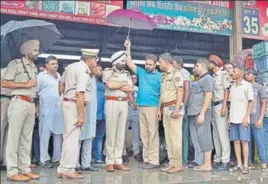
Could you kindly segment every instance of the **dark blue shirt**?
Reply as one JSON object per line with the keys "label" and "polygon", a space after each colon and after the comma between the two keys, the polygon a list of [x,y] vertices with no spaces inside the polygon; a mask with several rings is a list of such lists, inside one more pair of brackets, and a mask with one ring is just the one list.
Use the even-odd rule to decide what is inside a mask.
{"label": "dark blue shirt", "polygon": [[105,86],[103,82],[101,81],[97,81],[97,120],[104,120],[105,118],[104,110],[105,100],[105,96],[104,94],[105,90]]}

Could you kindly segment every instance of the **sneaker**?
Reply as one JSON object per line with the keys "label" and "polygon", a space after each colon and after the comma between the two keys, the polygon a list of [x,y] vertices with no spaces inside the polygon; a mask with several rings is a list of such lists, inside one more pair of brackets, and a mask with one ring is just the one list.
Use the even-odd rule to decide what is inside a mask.
{"label": "sneaker", "polygon": [[95,164],[100,165],[105,165],[106,164],[105,161],[101,160],[95,160],[95,161],[91,163]]}
{"label": "sneaker", "polygon": [[55,161],[57,162],[52,162],[54,168],[56,168],[60,165],[60,161]]}
{"label": "sneaker", "polygon": [[158,168],[161,166],[149,163],[145,165],[144,164],[143,169],[153,169]]}
{"label": "sneaker", "polygon": [[75,171],[79,174],[82,174],[82,170],[81,167],[77,167],[76,169],[75,167]]}
{"label": "sneaker", "polygon": [[189,162],[188,165],[189,168],[193,168],[197,166],[198,166],[200,165],[195,162]]}
{"label": "sneaker", "polygon": [[223,163],[219,165],[216,167],[217,172],[218,171],[228,171],[230,166],[229,163]]}
{"label": "sneaker", "polygon": [[241,167],[237,165],[229,169],[229,172],[241,172],[243,168],[241,165]]}
{"label": "sneaker", "polygon": [[144,168],[144,166],[145,166],[149,163],[146,162],[144,162],[138,165],[139,168]]}
{"label": "sneaker", "polygon": [[45,162],[40,164],[41,167],[44,168],[53,168],[53,164],[49,161],[45,161]]}
{"label": "sneaker", "polygon": [[211,165],[213,169],[215,169],[221,165],[221,162],[213,162]]}

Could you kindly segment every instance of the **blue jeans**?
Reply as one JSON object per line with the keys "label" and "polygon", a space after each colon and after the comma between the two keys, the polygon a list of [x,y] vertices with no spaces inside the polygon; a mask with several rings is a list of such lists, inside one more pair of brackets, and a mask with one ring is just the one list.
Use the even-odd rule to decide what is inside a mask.
{"label": "blue jeans", "polygon": [[266,155],[265,162],[266,163],[268,164],[268,117],[264,117],[263,122],[263,130],[265,137],[264,135],[263,145],[264,143],[265,152],[266,154],[264,155]]}
{"label": "blue jeans", "polygon": [[97,120],[96,131],[96,137],[94,138],[93,145],[93,151],[95,158],[95,160],[99,160],[98,161],[102,160],[102,145],[103,139],[105,132],[106,127],[105,124],[106,124],[105,120]]}
{"label": "blue jeans", "polygon": [[254,139],[257,146],[258,154],[261,163],[268,163],[267,158],[267,151],[268,147],[265,143],[264,138],[265,140],[264,128],[257,128],[256,129],[255,124],[250,124],[251,134],[249,144],[249,163],[251,163],[252,154],[253,150],[253,141]]}
{"label": "blue jeans", "polygon": [[186,164],[187,164],[188,160],[188,145],[189,129],[189,121],[187,116],[185,116],[183,120],[182,130],[183,134],[182,139],[182,153],[183,163]]}

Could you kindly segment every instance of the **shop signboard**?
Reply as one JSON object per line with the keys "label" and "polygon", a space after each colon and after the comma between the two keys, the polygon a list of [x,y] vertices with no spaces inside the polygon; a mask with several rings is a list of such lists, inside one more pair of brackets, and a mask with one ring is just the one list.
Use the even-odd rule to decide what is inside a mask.
{"label": "shop signboard", "polygon": [[241,20],[242,36],[245,38],[257,39],[262,40],[268,40],[268,1],[267,1],[248,0],[248,1],[241,2],[242,6],[241,14],[242,22]]}
{"label": "shop signboard", "polygon": [[217,1],[213,0],[201,1],[184,1],[176,0],[170,1],[164,0],[148,1],[132,0],[127,2],[127,8],[137,8],[145,14],[151,17],[157,25],[157,28],[162,29],[174,30],[192,32],[206,33],[222,35],[230,36],[232,33],[232,29],[233,5],[231,1]]}
{"label": "shop signboard", "polygon": [[27,1],[28,0],[13,1],[7,0],[9,1],[1,1],[1,14],[11,14],[21,16],[37,17],[38,18],[52,19],[68,21],[87,23],[94,24],[100,24],[105,25],[109,24],[105,20],[106,16],[111,12],[117,9],[123,8],[123,0],[115,0],[117,1],[109,0],[99,0],[89,1],[67,0],[53,1],[45,0],[41,1],[35,0],[36,1],[31,0]]}

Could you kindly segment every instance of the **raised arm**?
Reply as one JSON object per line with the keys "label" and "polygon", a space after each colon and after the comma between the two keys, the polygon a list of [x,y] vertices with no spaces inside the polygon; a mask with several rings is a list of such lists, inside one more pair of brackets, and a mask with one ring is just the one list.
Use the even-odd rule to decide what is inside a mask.
{"label": "raised arm", "polygon": [[137,67],[133,62],[131,56],[131,43],[129,39],[127,39],[126,41],[125,39],[125,44],[127,55],[127,65],[130,69],[132,72],[136,74],[136,71]]}

